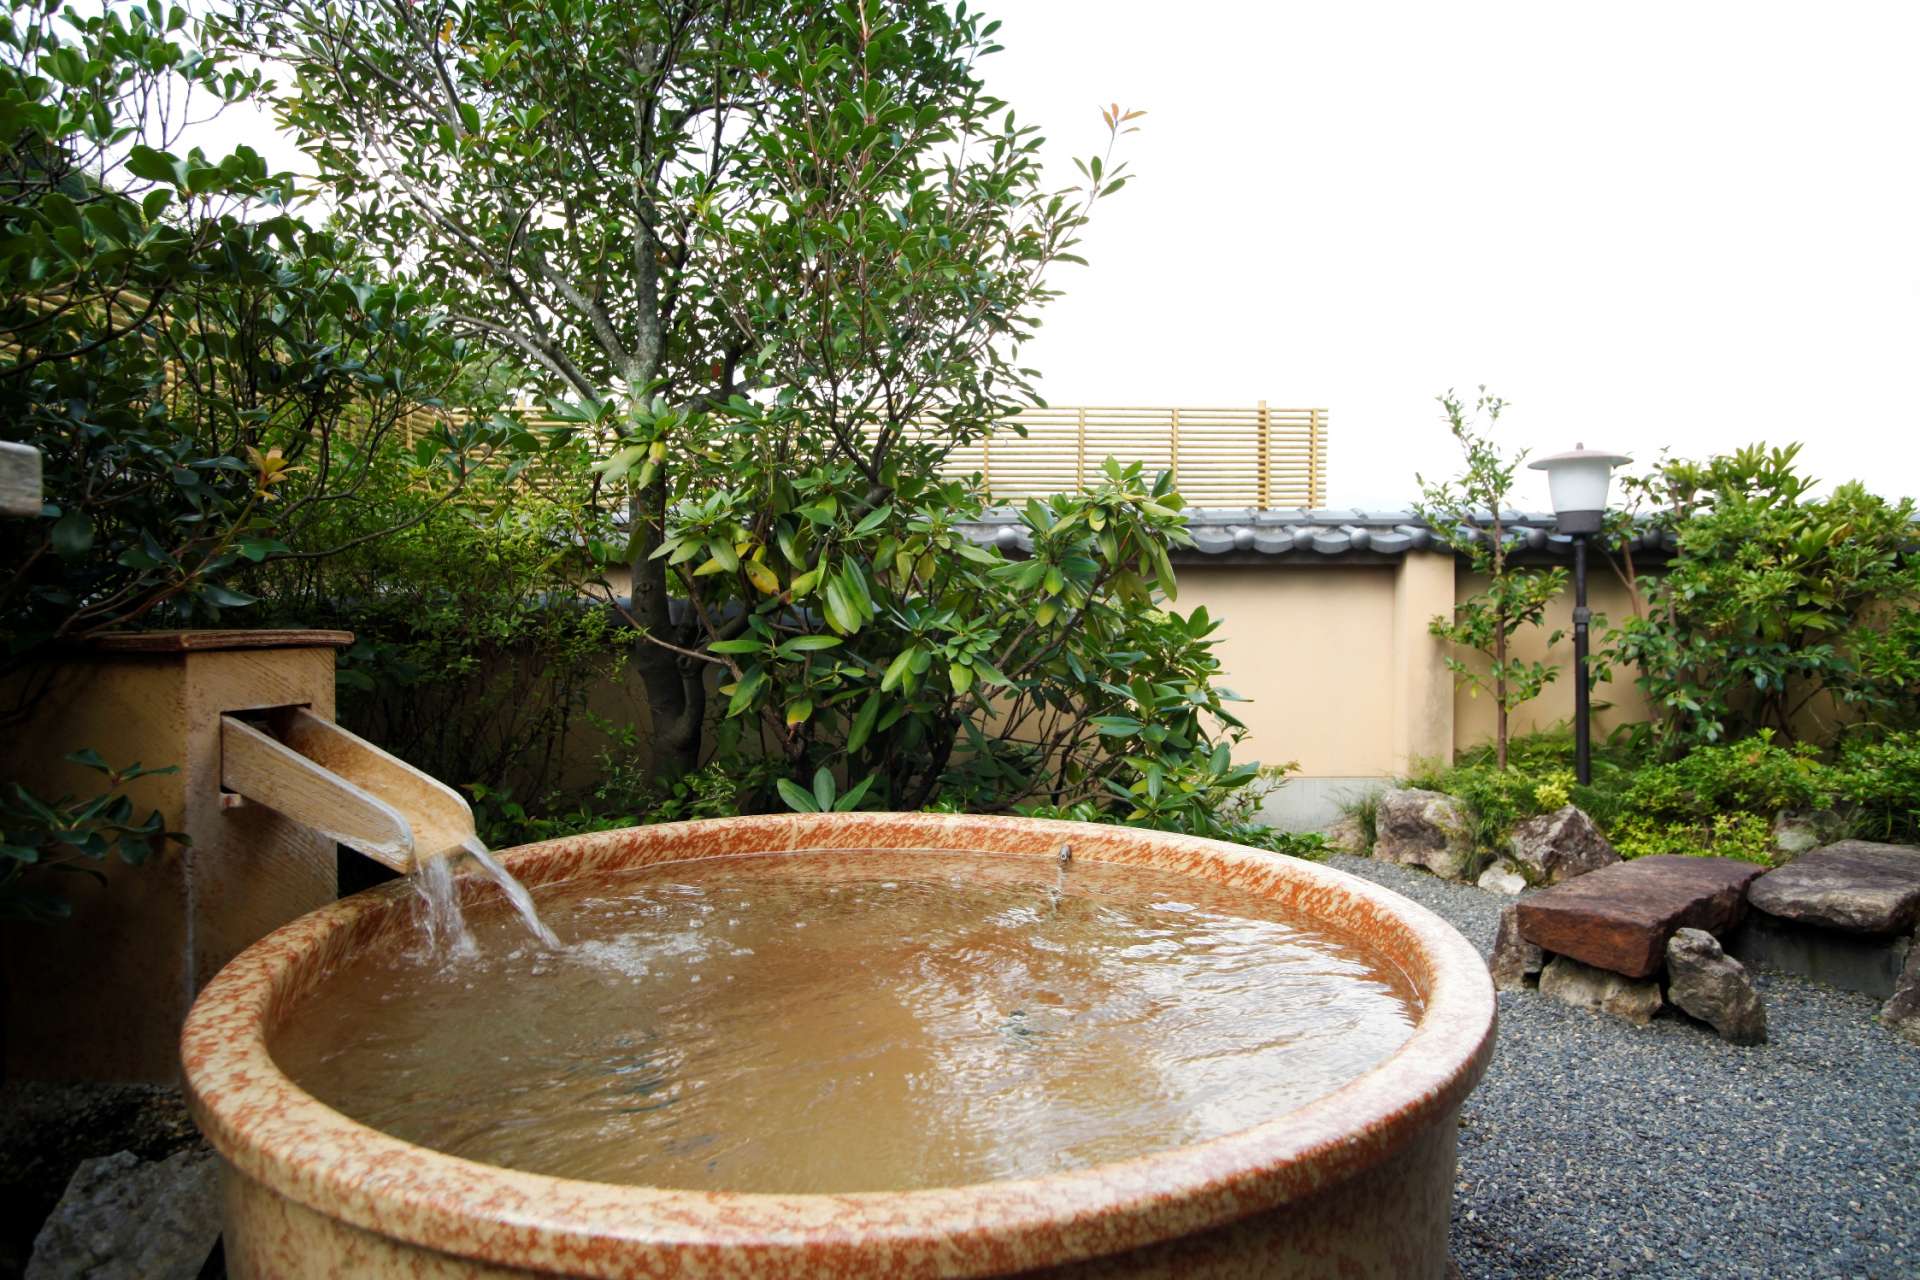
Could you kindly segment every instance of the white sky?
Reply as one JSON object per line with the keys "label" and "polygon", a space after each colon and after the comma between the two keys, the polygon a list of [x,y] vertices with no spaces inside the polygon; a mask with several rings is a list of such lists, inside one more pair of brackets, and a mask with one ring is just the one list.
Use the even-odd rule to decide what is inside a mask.
{"label": "white sky", "polygon": [[[1077,180],[1069,159],[1101,146],[1100,104],[1148,110],[1121,149],[1134,181],[1099,209],[1083,246],[1090,268],[1064,267],[1052,282],[1066,290],[1021,362],[1041,368],[1053,404],[1270,404],[1330,409],[1330,502],[1401,508],[1415,495],[1415,472],[1449,476],[1458,465],[1432,397],[1485,384],[1510,402],[1500,439],[1542,455],[1582,441],[1652,459],[1663,446],[1690,457],[1755,441],[1804,442],[1807,467],[1828,483],[1857,477],[1885,495],[1920,494],[1920,3],[1430,3],[1071,0],[988,0],[1006,50],[985,63],[990,86],[1048,134],[1059,183]],[[278,165],[304,168],[265,126],[226,119],[219,132],[249,139]],[[1544,480],[1523,470],[1522,505],[1545,507]]]}
{"label": "white sky", "polygon": [[[1414,473],[1451,474],[1457,465],[1433,395],[1484,383],[1511,402],[1499,437],[1542,455],[1582,441],[1650,459],[1664,446],[1691,457],[1757,440],[1804,442],[1808,469],[1828,482],[1858,477],[1886,495],[1920,494],[1920,3],[1638,3],[1134,3],[1129,0],[999,0],[1004,52],[987,60],[988,82],[1060,148],[1062,181],[1076,177],[1065,156],[1099,148],[1098,105],[1113,101],[1150,112],[1123,145],[1135,180],[1101,207],[1085,241],[1089,269],[1066,268],[1042,338],[1026,352],[1053,404],[1282,404],[1330,409],[1330,500],[1337,505],[1402,506],[1415,494]],[[1546,506],[1542,477],[1523,471],[1524,506]]]}

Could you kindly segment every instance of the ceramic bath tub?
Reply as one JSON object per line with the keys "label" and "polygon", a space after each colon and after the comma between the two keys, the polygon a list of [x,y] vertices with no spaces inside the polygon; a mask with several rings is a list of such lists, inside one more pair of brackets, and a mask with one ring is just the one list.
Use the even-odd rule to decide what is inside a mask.
{"label": "ceramic bath tub", "polygon": [[269,1035],[333,961],[388,929],[411,928],[404,882],[343,900],[277,931],[236,958],[201,994],[182,1033],[185,1077],[196,1120],[224,1160],[225,1256],[236,1279],[333,1276],[830,1277],[982,1276],[1387,1277],[1403,1280],[1444,1277],[1458,1109],[1484,1072],[1493,1044],[1495,998],[1483,959],[1455,930],[1426,910],[1372,884],[1326,867],[1209,840],[1107,826],[951,815],[836,814],[757,817],[654,826],[561,839],[512,851],[503,861],[533,888],[597,870],[752,852],[912,849],[1051,857],[1068,840],[1075,860],[1145,865],[1206,879],[1279,901],[1354,936],[1407,975],[1422,1004],[1412,1037],[1374,1068],[1309,1104],[1218,1139],[1051,1176],[940,1189],[827,1195],[767,1195],[643,1188],[552,1178],[451,1157],[373,1130],[319,1103],[281,1073],[267,1050]]}

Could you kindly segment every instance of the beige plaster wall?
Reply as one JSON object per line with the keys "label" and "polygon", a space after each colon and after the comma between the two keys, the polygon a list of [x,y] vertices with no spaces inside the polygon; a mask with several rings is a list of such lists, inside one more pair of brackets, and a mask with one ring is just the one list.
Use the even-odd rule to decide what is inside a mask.
{"label": "beige plaster wall", "polygon": [[1226,622],[1220,633],[1225,685],[1253,701],[1235,708],[1250,729],[1249,755],[1266,763],[1298,762],[1303,773],[1319,776],[1361,776],[1390,771],[1395,738],[1396,570],[1394,566],[1320,566],[1289,570],[1259,566],[1181,568],[1177,608],[1184,612],[1201,605]]}
{"label": "beige plaster wall", "polygon": [[[1542,628],[1527,628],[1516,635],[1516,656],[1524,660],[1551,660],[1561,672],[1537,699],[1515,708],[1510,729],[1514,736],[1570,724],[1573,713],[1574,685],[1573,679],[1572,594],[1571,586],[1549,610]],[[1622,670],[1614,681],[1595,683],[1592,692],[1596,741],[1621,724],[1648,718],[1647,702],[1634,686],[1632,671]],[[1495,733],[1496,713],[1491,697],[1463,687],[1455,689],[1453,746],[1462,749],[1489,742]],[[1614,626],[1632,614],[1629,598],[1621,582],[1602,564],[1589,571],[1589,608]],[[1457,597],[1463,600],[1486,587],[1485,577],[1462,570],[1458,574]],[[1456,650],[1457,656],[1484,672],[1487,660],[1469,651]],[[1597,620],[1592,632],[1592,647],[1598,648],[1605,635]],[[1545,640],[1555,629],[1566,633],[1549,649]]]}
{"label": "beige plaster wall", "polygon": [[[1496,720],[1491,700],[1459,687],[1444,663],[1445,647],[1427,631],[1430,620],[1485,584],[1442,554],[1414,553],[1394,562],[1377,565],[1263,565],[1182,567],[1179,609],[1202,604],[1225,621],[1221,635],[1226,685],[1254,701],[1239,710],[1249,727],[1248,755],[1270,764],[1296,760],[1301,779],[1347,779],[1392,776],[1415,762],[1491,740]],[[1538,699],[1517,709],[1512,728],[1516,734],[1563,725],[1572,715],[1571,589],[1550,609],[1546,627],[1516,636],[1518,656],[1553,661],[1562,673]],[[1627,673],[1617,681],[1596,685],[1593,697],[1598,735],[1648,714]],[[1589,578],[1590,608],[1616,622],[1630,612],[1625,590],[1603,567]],[[1549,648],[1545,635],[1556,628],[1569,633]],[[1461,650],[1463,661],[1485,661]]]}
{"label": "beige plaster wall", "polygon": [[[1444,663],[1445,647],[1427,631],[1429,621],[1485,585],[1444,553],[1417,552],[1379,564],[1316,563],[1188,564],[1180,568],[1180,611],[1203,605],[1225,622],[1220,635],[1225,684],[1253,701],[1237,706],[1250,731],[1246,754],[1265,763],[1298,762],[1300,779],[1370,779],[1401,774],[1415,762],[1491,740],[1495,720],[1491,701],[1459,687]],[[1548,649],[1544,631],[1528,630],[1517,637],[1520,655],[1554,660],[1563,672],[1541,697],[1516,712],[1515,733],[1553,727],[1572,718],[1571,634]],[[639,681],[631,675],[593,690],[591,710],[617,722],[639,724],[642,749],[648,739],[646,700]],[[557,780],[568,787],[591,781],[604,737],[579,715],[562,749]],[[1630,677],[1595,689],[1596,723],[1601,734],[1647,713]],[[1625,591],[1603,564],[1590,575],[1591,606],[1615,621],[1629,613]],[[1571,591],[1551,609],[1547,629],[1571,630]]]}

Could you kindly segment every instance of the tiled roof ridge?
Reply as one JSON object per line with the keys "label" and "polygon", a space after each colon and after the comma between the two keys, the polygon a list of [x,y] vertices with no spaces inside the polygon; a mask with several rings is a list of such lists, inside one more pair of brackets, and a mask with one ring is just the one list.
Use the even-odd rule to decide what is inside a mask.
{"label": "tiled roof ridge", "polygon": [[[1282,557],[1304,552],[1309,563],[1324,558],[1393,558],[1414,550],[1445,550],[1448,539],[1411,510],[1366,510],[1355,508],[1257,510],[1249,508],[1188,508],[1188,530],[1195,544],[1183,554],[1209,556],[1247,555]],[[1553,512],[1500,511],[1501,524],[1512,530],[1509,540],[1516,549],[1571,556],[1573,538],[1556,532]],[[1003,550],[1031,551],[1031,544],[1016,507],[987,508],[980,519],[959,525],[975,543],[999,545]],[[1676,547],[1672,533],[1653,526],[1648,517],[1640,517],[1632,548],[1656,554],[1670,553]],[[1474,513],[1475,519],[1491,521],[1492,513],[1484,509]],[[1479,530],[1455,530],[1469,538],[1485,537]]]}

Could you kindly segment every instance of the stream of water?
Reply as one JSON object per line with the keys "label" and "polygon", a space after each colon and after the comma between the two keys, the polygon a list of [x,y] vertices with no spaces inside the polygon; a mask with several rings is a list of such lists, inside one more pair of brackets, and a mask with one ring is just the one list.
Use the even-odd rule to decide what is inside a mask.
{"label": "stream of water", "polygon": [[468,837],[455,851],[416,860],[411,879],[421,904],[418,915],[422,928],[424,948],[427,954],[467,959],[478,955],[479,948],[462,910],[452,863],[463,853],[472,857],[508,900],[525,927],[545,948],[559,948],[559,939],[541,920],[528,890],[500,864],[487,847],[476,837]]}

